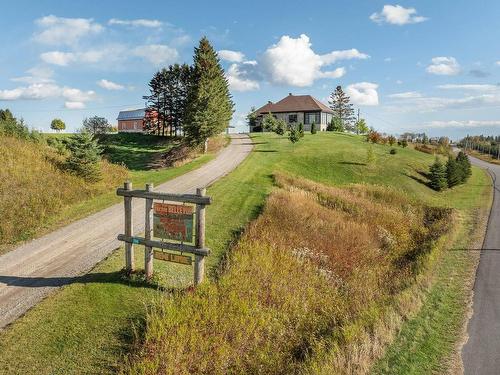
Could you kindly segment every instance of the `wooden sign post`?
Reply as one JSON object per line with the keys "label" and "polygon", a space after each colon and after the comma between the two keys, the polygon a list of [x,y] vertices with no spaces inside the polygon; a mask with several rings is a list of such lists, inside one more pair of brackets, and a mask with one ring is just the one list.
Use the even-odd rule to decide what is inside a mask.
{"label": "wooden sign post", "polygon": [[[194,282],[196,286],[204,280],[204,258],[209,255],[209,249],[205,248],[205,206],[211,203],[211,198],[206,195],[206,188],[198,188],[195,194],[174,194],[153,192],[153,184],[147,184],[145,190],[132,190],[131,182],[126,182],[123,188],[117,189],[117,195],[124,197],[125,217],[125,234],[118,234],[118,239],[125,242],[125,257],[126,271],[130,273],[135,270],[133,244],[141,244],[145,246],[145,271],[146,279],[150,280],[153,274],[153,259],[168,261],[188,265],[192,264],[191,254],[194,255]],[[134,236],[132,232],[132,201],[133,197],[145,199],[145,230],[144,237]],[[170,253],[162,250],[176,251],[177,253]],[[193,206],[185,204],[196,204],[194,211]],[[153,239],[155,237],[162,239],[161,241]],[[193,231],[195,232],[194,243],[193,242]],[[152,250],[157,247],[161,250]],[[171,202],[180,202],[181,204]],[[182,255],[186,253],[191,255]]]}

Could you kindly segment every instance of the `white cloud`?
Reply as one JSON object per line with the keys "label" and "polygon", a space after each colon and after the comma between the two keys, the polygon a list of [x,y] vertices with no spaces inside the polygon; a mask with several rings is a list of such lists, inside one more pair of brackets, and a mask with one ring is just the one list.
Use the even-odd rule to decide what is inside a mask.
{"label": "white cloud", "polygon": [[151,44],[149,45],[144,45],[136,47],[132,51],[135,56],[141,57],[148,61],[154,65],[158,66],[164,64],[168,64],[176,61],[179,57],[177,50],[166,45]]}
{"label": "white cloud", "polygon": [[70,52],[52,51],[48,52],[45,52],[40,55],[40,58],[45,62],[49,64],[61,66],[66,66],[70,63],[75,61],[76,57],[74,53]]}
{"label": "white cloud", "polygon": [[339,60],[352,59],[363,59],[368,58],[368,55],[361,53],[355,49],[340,51],[333,51],[327,54],[323,55],[316,54],[312,49],[309,37],[302,33],[297,39],[286,35],[281,37],[278,43],[269,47],[262,56],[262,64],[264,71],[271,81],[275,83],[301,87],[309,86],[313,84],[316,78],[339,78],[345,74],[345,68],[339,68],[329,71],[321,70],[326,66],[330,65]]}
{"label": "white cloud", "polygon": [[229,50],[219,50],[218,53],[219,57],[224,60],[231,62],[242,62],[244,59],[244,55],[242,52]]}
{"label": "white cloud", "polygon": [[440,85],[436,86],[440,89],[449,90],[459,90],[478,91],[489,92],[494,91],[498,91],[500,90],[500,86],[496,85],[488,84],[443,84],[445,85]]}
{"label": "white cloud", "polygon": [[500,60],[498,61],[497,62],[496,60],[495,65],[500,66]]}
{"label": "white cloud", "polygon": [[105,79],[102,79],[97,82],[97,83],[99,86],[107,90],[122,90],[125,88],[124,86]]}
{"label": "white cloud", "polygon": [[53,82],[52,75],[53,77],[53,70],[49,68],[45,67],[34,67],[26,71],[28,75],[19,77],[11,78],[11,81],[16,82],[20,82],[29,84],[38,83],[48,83]]}
{"label": "white cloud", "polygon": [[398,80],[397,79],[396,84],[400,85],[404,83],[403,82],[402,80]]}
{"label": "white cloud", "polygon": [[148,19],[143,19],[125,20],[112,18],[108,22],[109,25],[119,25],[137,27],[155,28],[159,28],[162,26],[162,22],[158,20]]}
{"label": "white cloud", "polygon": [[57,17],[53,15],[49,15],[36,20],[36,24],[42,29],[34,34],[33,39],[39,43],[51,45],[73,45],[79,42],[80,39],[86,36],[100,33],[104,28],[99,24],[94,22],[93,19],[75,18],[67,18]]}
{"label": "white cloud", "polygon": [[378,85],[374,83],[366,82],[361,82],[353,84],[347,86],[346,91],[347,95],[349,95],[353,103],[359,105],[371,106],[375,106],[379,104],[378,95],[377,91]]}
{"label": "white cloud", "polygon": [[408,92],[404,92],[388,95],[388,97],[398,99],[418,98],[422,97],[423,96],[419,93],[415,91],[410,91]]}
{"label": "white cloud", "polygon": [[226,76],[231,89],[235,91],[249,91],[256,90],[260,87],[258,82],[245,77],[244,74],[240,70],[238,64],[231,64],[231,65],[226,73]]}
{"label": "white cloud", "polygon": [[382,11],[373,13],[370,17],[371,20],[375,22],[380,24],[385,23],[397,25],[401,25],[418,23],[426,21],[428,18],[422,16],[418,16],[415,8],[405,8],[399,5],[384,5]]}
{"label": "white cloud", "polygon": [[448,121],[432,121],[425,124],[424,126],[430,128],[448,128],[452,127],[457,128],[464,128],[487,127],[493,127],[500,126],[500,120],[450,120]]}
{"label": "white cloud", "polygon": [[83,109],[86,107],[84,102],[72,101],[66,101],[65,104],[65,108],[70,109]]}
{"label": "white cloud", "polygon": [[386,57],[385,59],[384,57],[384,62],[392,62],[392,58],[390,57]]}
{"label": "white cloud", "polygon": [[23,86],[8,90],[0,90],[0,100],[8,101],[19,100],[38,100],[61,97],[69,101],[87,102],[93,100],[95,97],[95,91],[83,91],[79,89],[68,87],[61,87],[54,83],[35,83],[28,86]]}
{"label": "white cloud", "polygon": [[425,69],[429,73],[439,75],[457,75],[460,71],[460,67],[457,61],[454,57],[435,57],[431,59],[431,64]]}

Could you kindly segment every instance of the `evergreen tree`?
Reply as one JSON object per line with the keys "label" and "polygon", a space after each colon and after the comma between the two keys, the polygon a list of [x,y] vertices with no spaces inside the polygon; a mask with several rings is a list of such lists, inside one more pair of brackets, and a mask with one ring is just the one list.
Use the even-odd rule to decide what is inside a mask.
{"label": "evergreen tree", "polygon": [[298,130],[296,126],[292,125],[291,124],[289,131],[288,139],[292,142],[292,145],[300,140],[300,135]]}
{"label": "evergreen tree", "polygon": [[329,103],[331,108],[334,113],[334,117],[339,118],[341,121],[344,128],[348,130],[353,130],[353,126],[355,119],[353,106],[350,102],[350,98],[343,91],[341,86],[337,86],[335,91],[331,94]]}
{"label": "evergreen tree", "polygon": [[446,189],[447,185],[447,178],[446,169],[444,165],[440,161],[437,157],[435,161],[430,168],[430,185],[434,190],[439,191]]}
{"label": "evergreen tree", "polygon": [[250,111],[247,115],[246,117],[247,123],[249,127],[249,132],[252,132],[257,125],[257,117],[256,108],[253,106],[252,106]]}
{"label": "evergreen tree", "polygon": [[300,137],[304,137],[304,127],[301,121],[298,125],[298,132]]}
{"label": "evergreen tree", "polygon": [[327,131],[329,131],[344,132],[345,130],[342,120],[341,119],[337,117],[333,117],[327,127]]}
{"label": "evergreen tree", "polygon": [[314,121],[311,125],[311,134],[315,134],[317,133],[316,126],[315,122]]}
{"label": "evergreen tree", "polygon": [[5,110],[0,109],[0,121],[14,121],[16,120],[12,113],[9,109],[5,109]]}
{"label": "evergreen tree", "polygon": [[70,153],[70,154],[65,163],[65,168],[76,175],[81,177],[88,181],[93,182],[97,181],[101,179],[101,174],[99,164],[102,151],[96,140],[94,140],[91,134],[87,132],[83,132],[71,136],[68,140],[66,146]]}
{"label": "evergreen tree", "polygon": [[375,156],[373,150],[373,146],[371,145],[370,144],[367,150],[367,159],[366,164],[368,165],[372,165],[375,161]]}
{"label": "evergreen tree", "polygon": [[471,165],[470,161],[467,155],[462,151],[460,151],[457,156],[456,161],[459,166],[461,174],[460,173],[461,183],[462,183],[466,182],[471,175],[472,174]]}
{"label": "evergreen tree", "polygon": [[277,121],[276,119],[275,133],[279,135],[284,135],[286,131],[286,126],[287,128],[286,122],[282,119],[278,119]]}
{"label": "evergreen tree", "polygon": [[65,123],[60,119],[53,119],[50,126],[51,128],[52,129],[58,131],[64,130],[66,127]]}
{"label": "evergreen tree", "polygon": [[264,116],[262,123],[263,130],[270,131],[272,132],[276,130],[276,119],[270,112]]}
{"label": "evergreen tree", "polygon": [[369,128],[366,123],[365,119],[362,118],[358,120],[355,125],[357,135],[358,134],[366,134],[369,132]]}
{"label": "evergreen tree", "polygon": [[446,170],[447,184],[449,188],[451,188],[462,183],[462,175],[463,175],[461,167],[453,157],[450,157],[447,162],[446,165]]}
{"label": "evergreen tree", "polygon": [[211,136],[221,133],[227,128],[232,117],[234,104],[233,104],[229,90],[229,85],[219,61],[218,56],[206,37],[204,37],[199,41],[199,46],[195,49],[193,75],[193,84],[188,95],[184,127],[185,134],[188,140],[195,144],[200,144],[204,142]]}

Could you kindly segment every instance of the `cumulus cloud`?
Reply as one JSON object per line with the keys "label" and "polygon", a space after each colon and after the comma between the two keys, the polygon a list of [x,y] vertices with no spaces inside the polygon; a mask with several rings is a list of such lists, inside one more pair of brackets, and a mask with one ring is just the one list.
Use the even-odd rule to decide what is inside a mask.
{"label": "cumulus cloud", "polygon": [[346,91],[347,95],[350,96],[351,101],[355,104],[360,105],[371,106],[375,106],[379,104],[378,95],[377,91],[378,85],[374,83],[366,82],[362,82],[353,84],[347,86]]}
{"label": "cumulus cloud", "polygon": [[245,56],[242,52],[229,50],[219,50],[218,53],[219,57],[224,60],[231,62],[241,62],[243,61]]}
{"label": "cumulus cloud", "polygon": [[101,61],[107,55],[103,50],[91,50],[83,52],[71,52],[53,51],[45,52],[40,55],[41,60],[49,64],[60,66],[66,66],[72,63],[78,62],[79,63],[97,63]]}
{"label": "cumulus cloud", "polygon": [[95,91],[83,91],[79,89],[64,86],[64,88],[54,83],[35,83],[27,86],[23,86],[12,89],[0,90],[0,100],[6,101],[21,100],[39,100],[53,98],[63,98],[71,102],[87,102],[93,100],[95,97]]}
{"label": "cumulus cloud", "polygon": [[457,61],[454,57],[435,57],[431,59],[431,63],[426,69],[427,72],[432,74],[439,75],[457,75],[460,71],[460,66]]}
{"label": "cumulus cloud", "polygon": [[162,22],[158,20],[150,19],[141,19],[125,20],[113,18],[108,21],[109,26],[110,25],[119,25],[137,27],[155,28],[159,28],[162,26]]}
{"label": "cumulus cloud", "polygon": [[[231,90],[238,91],[250,91],[259,89],[259,83],[255,80],[248,78],[247,72],[241,70],[241,65],[235,64],[231,64],[226,74],[227,79],[230,86]],[[252,61],[242,65],[248,65],[255,66],[255,62]]]}
{"label": "cumulus cloud", "polygon": [[16,82],[20,82],[29,84],[38,83],[48,83],[53,82],[53,70],[47,67],[38,67],[38,66],[30,69],[25,72],[29,75],[24,76],[11,78],[11,81]]}
{"label": "cumulus cloud", "polygon": [[35,22],[40,29],[33,35],[33,39],[37,42],[50,45],[73,45],[79,42],[80,39],[86,36],[100,33],[104,28],[99,24],[94,22],[93,19],[77,18],[64,18],[51,15],[37,19]]}
{"label": "cumulus cloud", "polygon": [[70,109],[84,109],[86,106],[84,102],[72,101],[66,101],[65,104],[65,108]]}
{"label": "cumulus cloud", "polygon": [[333,70],[323,70],[324,67],[332,64],[340,60],[353,59],[364,59],[369,57],[368,55],[361,53],[355,49],[340,51],[333,51],[327,54],[323,55],[316,54],[312,49],[309,37],[302,33],[297,39],[286,35],[281,37],[277,44],[270,46],[265,52],[262,57],[262,66],[266,75],[274,83],[302,87],[313,85],[315,79],[322,78],[339,78],[345,74],[345,68],[337,68]]}
{"label": "cumulus cloud", "polygon": [[148,45],[142,45],[137,47],[132,50],[132,53],[136,56],[141,57],[153,64],[153,65],[158,66],[164,64],[168,64],[176,61],[179,57],[177,50],[166,45],[154,44]]}
{"label": "cumulus cloud", "polygon": [[102,79],[97,82],[97,83],[99,86],[107,90],[122,90],[125,88],[124,86],[119,84],[105,79]]}
{"label": "cumulus cloud", "polygon": [[405,8],[399,5],[384,5],[382,11],[373,13],[370,17],[371,20],[379,24],[385,23],[397,25],[402,25],[418,23],[426,21],[428,18],[422,16],[418,16],[415,8]]}
{"label": "cumulus cloud", "polygon": [[418,92],[414,91],[410,91],[408,92],[404,92],[387,95],[391,98],[400,99],[417,98],[420,98],[422,95]]}

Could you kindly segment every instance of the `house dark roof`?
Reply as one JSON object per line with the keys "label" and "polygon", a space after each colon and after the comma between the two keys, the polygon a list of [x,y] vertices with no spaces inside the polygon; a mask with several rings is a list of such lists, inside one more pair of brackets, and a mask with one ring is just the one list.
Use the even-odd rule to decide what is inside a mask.
{"label": "house dark roof", "polygon": [[117,120],[141,120],[145,118],[146,109],[143,108],[141,109],[132,110],[120,111]]}
{"label": "house dark roof", "polygon": [[333,113],[333,111],[319,100],[315,98],[310,95],[294,95],[290,94],[284,98],[276,103],[270,102],[255,111],[259,114],[265,114],[270,112],[274,113],[283,112],[292,112],[315,111],[322,111],[328,113]]}

